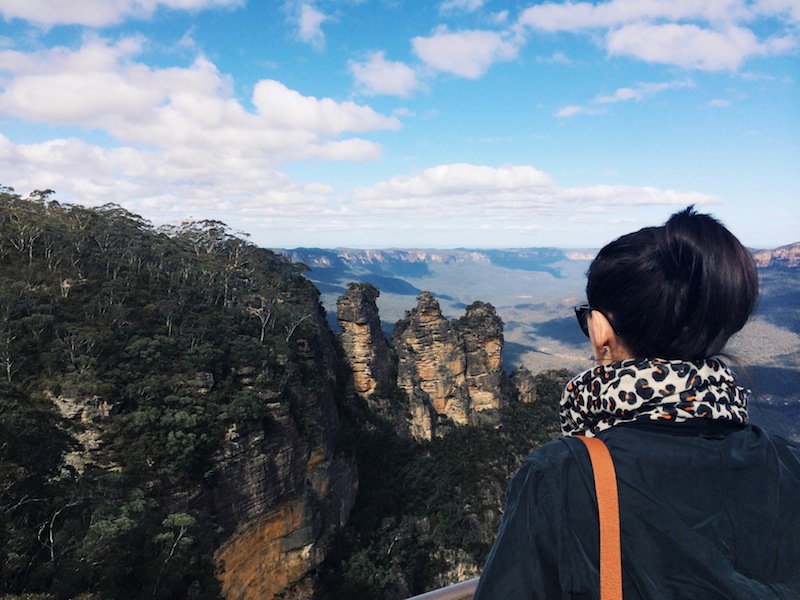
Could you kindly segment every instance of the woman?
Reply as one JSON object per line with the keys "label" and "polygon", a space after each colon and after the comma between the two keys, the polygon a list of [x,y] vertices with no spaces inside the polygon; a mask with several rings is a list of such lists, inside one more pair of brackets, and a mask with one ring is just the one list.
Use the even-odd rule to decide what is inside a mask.
{"label": "woman", "polygon": [[689,208],[672,216],[664,226],[647,228],[621,237],[602,249],[588,269],[587,304],[575,308],[579,323],[590,340],[597,366],[575,377],[564,389],[560,413],[563,437],[532,452],[510,484],[503,521],[479,583],[475,599],[599,599],[599,542],[597,504],[590,462],[584,445],[573,436],[596,436],[606,443],[615,465],[619,491],[624,599],[722,599],[800,598],[800,449],[747,423],[746,390],[737,385],[731,372],[718,357],[731,335],[743,328],[756,304],[759,284],[751,255],[721,223]]}

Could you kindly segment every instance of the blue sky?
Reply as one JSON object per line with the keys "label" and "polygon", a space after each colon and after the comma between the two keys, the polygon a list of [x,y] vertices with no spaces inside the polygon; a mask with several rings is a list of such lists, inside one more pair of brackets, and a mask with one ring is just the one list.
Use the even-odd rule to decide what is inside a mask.
{"label": "blue sky", "polygon": [[751,247],[771,248],[800,240],[800,4],[795,0],[619,0],[568,3],[485,0],[406,2],[395,0],[0,0],[0,182],[24,195],[36,189],[54,189],[59,201],[94,206],[114,202],[158,225],[199,219],[218,219],[265,247],[597,247],[628,231],[660,222],[689,203],[717,216]]}

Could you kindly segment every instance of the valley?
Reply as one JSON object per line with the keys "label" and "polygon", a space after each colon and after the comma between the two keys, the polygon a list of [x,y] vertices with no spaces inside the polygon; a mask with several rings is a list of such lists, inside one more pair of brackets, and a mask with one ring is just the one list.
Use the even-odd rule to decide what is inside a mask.
{"label": "valley", "polygon": [[[445,317],[459,316],[470,302],[479,300],[493,305],[504,324],[504,365],[508,371],[521,364],[535,373],[564,368],[577,373],[591,365],[588,343],[576,325],[572,307],[584,298],[585,274],[594,253],[588,249],[565,250],[546,248],[529,248],[512,250],[404,250],[298,249],[282,252],[294,261],[311,267],[306,275],[319,289],[332,326],[336,328],[336,303],[350,281],[372,282],[381,292],[377,302],[384,331],[388,336],[397,321],[415,306],[420,292],[429,291],[437,299]],[[728,361],[737,367],[746,383],[754,392],[751,410],[753,420],[794,439],[800,439],[800,268],[793,258],[800,243],[790,247],[754,252],[759,266],[761,297],[756,313],[747,326],[732,339],[727,349]]]}

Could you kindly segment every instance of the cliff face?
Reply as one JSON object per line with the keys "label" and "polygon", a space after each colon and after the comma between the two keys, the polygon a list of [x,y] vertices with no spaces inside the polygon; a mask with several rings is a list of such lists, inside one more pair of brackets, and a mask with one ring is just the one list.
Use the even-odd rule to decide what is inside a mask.
{"label": "cliff face", "polygon": [[221,464],[220,482],[210,499],[219,523],[229,534],[215,554],[225,598],[237,600],[271,598],[289,593],[309,598],[313,590],[313,572],[325,558],[331,538],[329,534],[345,524],[355,501],[357,486],[357,471],[354,459],[336,450],[339,422],[332,385],[308,389],[302,381],[334,381],[337,356],[330,331],[318,314],[318,335],[298,340],[300,372],[296,388],[290,392],[298,397],[290,403],[259,389],[259,374],[245,373],[240,374],[270,408],[270,427],[229,428]]}
{"label": "cliff face", "polygon": [[[239,426],[231,425],[226,434],[222,452],[216,462],[220,473],[214,488],[184,491],[173,500],[176,508],[201,510],[213,515],[222,532],[215,558],[224,597],[229,600],[268,599],[290,594],[299,597],[312,597],[314,588],[314,571],[325,558],[331,538],[330,533],[345,525],[356,498],[358,477],[354,458],[337,450],[339,419],[333,393],[337,356],[331,333],[318,314],[317,335],[296,340],[299,353],[295,357],[302,370],[293,393],[301,396],[293,403],[267,387],[271,375],[252,367],[239,370],[235,375],[238,384],[254,393],[269,411],[268,427],[252,422]],[[80,471],[87,465],[97,461],[98,450],[103,447],[103,434],[116,407],[96,397],[88,399],[50,396],[62,415],[78,426],[77,448],[66,456],[66,462]],[[195,395],[205,395],[216,385],[212,373],[202,372],[184,383],[185,392]],[[302,386],[301,380],[332,383],[312,390]]]}

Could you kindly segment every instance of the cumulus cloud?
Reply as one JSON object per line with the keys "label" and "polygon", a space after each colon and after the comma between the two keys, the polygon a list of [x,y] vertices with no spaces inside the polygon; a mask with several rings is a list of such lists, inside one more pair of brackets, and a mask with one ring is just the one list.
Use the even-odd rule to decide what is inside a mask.
{"label": "cumulus cloud", "polygon": [[498,32],[482,30],[473,30],[453,32],[448,31],[446,27],[442,27],[429,37],[415,37],[412,41],[413,50],[426,64],[435,69],[471,79],[478,79],[496,62],[512,60],[517,56],[519,49],[518,42]]}
{"label": "cumulus cloud", "polygon": [[709,71],[736,70],[746,57],[766,53],[766,49],[749,29],[738,27],[730,27],[723,31],[716,31],[702,28],[692,24],[664,24],[654,25],[635,23],[610,32],[606,37],[606,46],[610,55],[626,55],[648,62],[676,65],[681,67]]}
{"label": "cumulus cloud", "polygon": [[678,66],[684,68],[710,71],[737,70],[747,58],[765,54],[778,54],[790,51],[799,46],[796,33],[773,36],[760,40],[747,25],[758,18],[770,17],[797,22],[799,10],[790,6],[787,0],[768,0],[753,4],[740,0],[714,0],[707,2],[697,2],[693,0],[675,0],[668,2],[653,0],[613,0],[596,4],[585,2],[554,3],[548,2],[530,7],[521,13],[517,25],[519,29],[552,32],[588,32],[605,31],[604,45],[610,56],[629,56],[643,61]]}
{"label": "cumulus cloud", "polygon": [[373,52],[364,62],[349,61],[349,67],[360,92],[366,95],[388,95],[406,97],[416,90],[419,84],[415,71],[405,63],[393,61],[387,61],[383,52]]}
{"label": "cumulus cloud", "polygon": [[571,216],[579,206],[583,211],[587,206],[598,212],[612,211],[627,207],[718,203],[719,198],[705,194],[645,187],[600,185],[570,188],[559,188],[548,175],[530,166],[508,166],[496,167],[460,163],[436,166],[408,176],[400,176],[366,187],[357,188],[353,194],[356,210],[382,215],[400,213],[411,215],[413,219],[453,219],[480,218],[512,221],[532,214]]}
{"label": "cumulus cloud", "polygon": [[367,106],[306,96],[276,81],[264,80],[255,85],[252,97],[255,112],[248,111],[231,93],[229,83],[210,61],[200,55],[190,67],[153,68],[134,61],[142,42],[135,37],[113,44],[95,37],[76,50],[56,48],[36,53],[0,51],[0,70],[9,76],[0,96],[0,113],[29,121],[61,125],[75,125],[102,130],[117,141],[152,145],[157,147],[199,145],[223,147],[240,151],[259,152],[266,156],[280,154],[299,157],[310,155],[363,160],[376,157],[380,149],[368,142],[329,139],[345,133],[399,128],[398,118],[380,115]]}
{"label": "cumulus cloud", "polygon": [[324,222],[342,212],[332,187],[315,183],[297,183],[278,170],[268,168],[244,154],[218,149],[214,156],[202,149],[180,148],[145,150],[128,147],[104,148],[74,138],[53,140],[35,144],[15,144],[0,134],[0,169],[14,173],[14,184],[17,190],[56,189],[60,200],[94,206],[114,202],[157,223],[177,222],[193,218],[223,219],[233,228],[251,233],[260,229],[304,231],[311,229],[316,221]]}
{"label": "cumulus cloud", "polygon": [[129,18],[148,18],[160,7],[176,10],[202,10],[219,7],[234,7],[244,5],[244,0],[82,0],[78,1],[66,0],[0,0],[0,14],[7,21],[14,19],[21,19],[37,25],[48,27],[65,24],[93,27],[103,27],[117,24]]}
{"label": "cumulus cloud", "polygon": [[[357,199],[380,203],[400,199],[443,197],[482,197],[485,192],[515,193],[527,190],[538,190],[551,186],[550,180],[543,172],[527,166],[505,166],[498,168],[460,163],[432,167],[412,176],[398,176],[388,181],[357,189],[355,193]],[[493,196],[487,198],[488,203],[492,201]]]}
{"label": "cumulus cloud", "polygon": [[337,211],[332,189],[321,184],[296,184],[278,170],[282,162],[292,159],[368,161],[380,156],[380,146],[353,134],[400,127],[398,118],[381,115],[366,105],[304,95],[275,80],[262,80],[255,85],[248,108],[232,95],[230,82],[202,55],[186,67],[153,68],[136,61],[143,42],[135,37],[113,43],[94,37],[77,49],[56,48],[39,52],[0,51],[0,71],[4,84],[0,93],[0,115],[70,129],[79,128],[99,132],[97,144],[65,136],[39,143],[18,144],[0,136],[0,172],[13,173],[17,189],[54,189],[89,205],[115,201],[150,218],[204,214],[217,217],[234,202],[238,218],[298,218],[302,214],[324,215]]}

